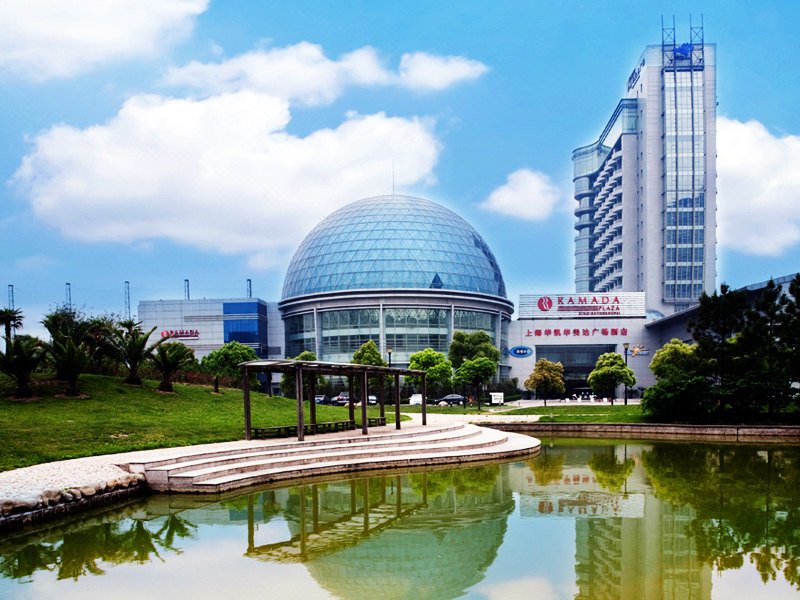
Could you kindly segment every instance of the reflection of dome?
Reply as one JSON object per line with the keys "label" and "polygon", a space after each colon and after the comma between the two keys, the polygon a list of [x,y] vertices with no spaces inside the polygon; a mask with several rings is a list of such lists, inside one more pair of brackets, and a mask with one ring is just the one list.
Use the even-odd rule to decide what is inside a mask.
{"label": "reflection of dome", "polygon": [[284,283],[282,299],[311,294],[341,290],[382,289],[439,289],[481,293],[506,298],[506,292],[501,272],[491,251],[479,234],[463,219],[451,211],[433,202],[416,197],[392,195],[364,199],[348,205],[328,216],[305,238],[292,259]]}
{"label": "reflection of dome", "polygon": [[507,516],[514,508],[510,495],[505,503],[436,511],[424,511],[365,539],[361,543],[308,561],[306,567],[317,582],[334,596],[342,598],[366,598],[439,599],[459,597],[468,589],[481,581],[487,568],[491,565],[503,540],[507,524]]}

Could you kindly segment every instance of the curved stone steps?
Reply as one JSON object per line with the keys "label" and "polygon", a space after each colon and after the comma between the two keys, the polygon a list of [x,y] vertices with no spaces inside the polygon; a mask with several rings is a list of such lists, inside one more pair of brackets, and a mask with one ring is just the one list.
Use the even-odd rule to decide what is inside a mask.
{"label": "curved stone steps", "polygon": [[488,446],[494,446],[506,442],[508,438],[502,431],[482,431],[474,426],[475,431],[468,439],[452,440],[451,438],[432,440],[426,444],[411,446],[365,444],[360,448],[345,447],[333,452],[293,453],[278,457],[270,457],[220,465],[204,466],[175,473],[170,471],[168,475],[168,484],[170,489],[178,490],[206,480],[232,474],[242,474],[269,469],[285,469],[289,467],[327,463],[334,461],[340,464],[375,458],[392,457],[412,453],[419,455],[434,453],[441,453],[443,449],[457,448],[459,452],[474,452]]}
{"label": "curved stone steps", "polygon": [[452,464],[532,455],[538,451],[539,441],[531,437],[465,424],[415,429],[408,432],[393,430],[364,436],[352,433],[331,435],[308,442],[282,442],[262,443],[218,453],[189,454],[137,465],[145,474],[148,483],[152,488],[163,491],[215,493],[243,487],[308,476],[425,465]]}
{"label": "curved stone steps", "polygon": [[[389,449],[397,446],[398,441],[397,437],[383,436],[376,436],[372,439],[366,438],[338,440],[331,440],[325,444],[316,444],[312,446],[294,446],[278,448],[261,446],[232,453],[217,454],[209,453],[200,458],[185,457],[177,462],[160,461],[145,464],[143,470],[147,475],[148,483],[163,483],[170,477],[180,474],[229,465],[242,465],[246,463],[280,459],[290,457],[295,458],[309,456],[318,457],[327,453],[355,452],[361,449],[368,449],[373,452],[383,448]],[[427,435],[420,435],[403,440],[404,447],[417,447],[447,441],[451,443],[458,442],[480,435],[480,430],[458,426]]]}
{"label": "curved stone steps", "polygon": [[457,432],[463,429],[463,423],[457,423],[410,430],[397,430],[391,425],[371,429],[369,434],[365,436],[359,431],[351,431],[328,435],[310,436],[302,442],[295,439],[283,440],[254,440],[242,446],[225,450],[203,451],[193,451],[188,447],[185,452],[178,451],[175,455],[168,458],[142,462],[136,461],[127,463],[126,468],[132,472],[145,472],[159,467],[228,456],[233,456],[250,452],[287,450],[296,451],[300,449],[328,446],[332,444],[354,444],[378,440],[407,440],[412,443],[411,439],[434,436],[451,432]]}

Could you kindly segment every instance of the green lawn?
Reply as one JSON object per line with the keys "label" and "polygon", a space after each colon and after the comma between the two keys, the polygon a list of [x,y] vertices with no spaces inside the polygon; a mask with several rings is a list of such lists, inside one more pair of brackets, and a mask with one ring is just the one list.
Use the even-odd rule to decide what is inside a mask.
{"label": "green lawn", "polygon": [[[176,394],[164,394],[155,390],[157,382],[148,381],[140,388],[125,385],[120,378],[82,375],[79,387],[87,398],[69,398],[56,396],[63,390],[63,383],[43,383],[35,387],[36,399],[32,401],[17,401],[8,397],[9,387],[2,385],[0,403],[0,471],[55,460],[143,449],[197,444],[240,439],[244,437],[242,391],[235,389],[222,389],[220,395],[213,394],[209,386],[175,385]],[[264,427],[296,423],[296,404],[294,400],[254,393],[252,397],[252,426]],[[348,412],[347,407],[316,406],[318,422],[346,420]],[[378,416],[378,407],[369,407],[370,416]],[[387,421],[394,422],[393,413],[387,408]],[[360,407],[356,412],[356,420],[360,422]]]}
{"label": "green lawn", "polygon": [[635,423],[646,422],[639,405],[631,405],[617,404],[613,406],[609,405],[599,406],[555,406],[522,408],[504,412],[503,415],[542,415],[539,421],[544,423],[549,422],[607,423]]}

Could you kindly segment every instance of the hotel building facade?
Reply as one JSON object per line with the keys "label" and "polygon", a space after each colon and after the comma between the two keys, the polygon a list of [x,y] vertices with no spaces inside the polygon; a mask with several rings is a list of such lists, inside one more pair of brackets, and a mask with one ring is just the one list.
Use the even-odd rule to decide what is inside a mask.
{"label": "hotel building facade", "polygon": [[575,292],[646,292],[648,318],[658,318],[690,307],[703,292],[712,293],[715,288],[716,267],[716,46],[704,43],[702,27],[690,27],[690,42],[677,45],[674,28],[662,30],[662,44],[647,47],[629,77],[625,97],[620,101],[597,141],[573,151],[575,214]]}

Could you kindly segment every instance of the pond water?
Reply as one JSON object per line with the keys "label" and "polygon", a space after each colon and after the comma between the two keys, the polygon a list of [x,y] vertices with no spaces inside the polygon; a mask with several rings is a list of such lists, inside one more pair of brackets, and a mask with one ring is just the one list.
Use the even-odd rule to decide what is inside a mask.
{"label": "pond water", "polygon": [[259,490],[225,497],[162,495],[133,500],[113,508],[4,538],[0,543],[0,598],[216,598],[247,597],[291,598],[514,599],[797,598],[800,591],[800,447],[664,443],[545,439],[540,455],[528,461],[449,470],[408,472]]}

